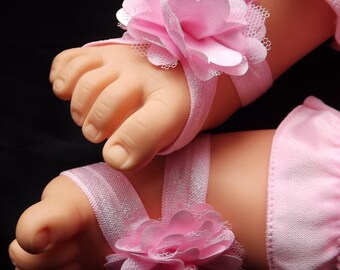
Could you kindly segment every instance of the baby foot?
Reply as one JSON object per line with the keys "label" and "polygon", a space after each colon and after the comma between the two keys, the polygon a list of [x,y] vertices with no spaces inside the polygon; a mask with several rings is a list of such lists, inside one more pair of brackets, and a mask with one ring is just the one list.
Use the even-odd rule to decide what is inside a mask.
{"label": "baby foot", "polygon": [[110,248],[101,233],[91,207],[87,199],[77,185],[64,176],[59,176],[50,182],[45,189],[43,193],[42,200],[29,208],[23,213],[18,222],[16,231],[17,239],[12,242],[9,248],[9,253],[11,258],[17,269],[27,270],[52,269],[74,270],[79,269],[101,269],[105,261],[105,256],[110,253]]}
{"label": "baby foot", "polygon": [[103,151],[103,156],[106,162],[114,168],[121,170],[127,170],[141,166],[151,160],[158,152],[167,147],[177,138],[185,124],[190,111],[190,97],[187,82],[183,71],[180,66],[173,69],[165,70],[151,64],[145,57],[140,57],[129,46],[117,44],[97,47],[86,47],[67,50],[58,55],[52,63],[50,78],[54,92],[60,99],[71,100],[71,114],[73,119],[82,129],[84,135],[90,142],[99,143],[107,138]]}

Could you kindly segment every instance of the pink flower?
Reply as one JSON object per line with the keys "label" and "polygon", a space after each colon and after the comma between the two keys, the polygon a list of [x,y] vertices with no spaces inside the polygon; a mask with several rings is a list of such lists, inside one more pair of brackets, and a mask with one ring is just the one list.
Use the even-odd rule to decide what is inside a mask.
{"label": "pink flower", "polygon": [[265,60],[267,49],[264,43],[265,30],[264,23],[268,12],[249,1],[237,0],[124,0],[122,9],[117,12],[117,17],[123,28],[127,30],[124,37],[129,40],[134,40],[142,44],[149,44],[149,49],[147,54],[149,61],[156,65],[172,66],[179,60],[183,64],[187,64],[197,77],[203,80],[207,80],[222,72],[232,75],[243,75],[247,70],[249,64],[255,64]]}
{"label": "pink flower", "polygon": [[108,256],[106,267],[109,269],[136,269],[145,270],[152,269],[156,266],[161,267],[159,269],[169,269],[173,270],[188,269],[198,269],[203,266],[206,269],[226,269],[225,266],[231,266],[227,269],[239,269],[242,263],[241,259],[235,256],[227,255],[226,252],[230,248],[234,241],[234,234],[225,225],[221,219],[221,217],[210,205],[204,204],[198,204],[178,211],[167,221],[155,220],[149,220],[143,223],[134,231],[128,236],[118,240],[115,245],[116,249],[114,254]]}

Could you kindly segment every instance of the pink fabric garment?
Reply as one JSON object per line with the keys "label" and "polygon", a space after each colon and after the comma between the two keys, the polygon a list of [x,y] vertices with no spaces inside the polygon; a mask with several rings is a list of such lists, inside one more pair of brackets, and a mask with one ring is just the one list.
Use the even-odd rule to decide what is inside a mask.
{"label": "pink fabric garment", "polygon": [[335,48],[339,50],[340,50],[340,0],[326,0],[326,1],[333,9],[336,14],[337,18],[336,25],[335,39],[336,43]]}
{"label": "pink fabric garment", "polygon": [[270,269],[282,269],[286,270],[295,269],[321,270],[339,269],[340,265],[340,112],[326,105],[316,97],[308,97],[303,104],[292,111],[279,127],[273,141],[270,165],[268,191],[267,226],[267,252]]}
{"label": "pink fabric garment", "polygon": [[205,203],[208,183],[210,164],[210,137],[206,135],[201,135],[185,148],[168,156],[166,161],[162,200],[162,220],[153,220],[149,218],[137,194],[125,176],[102,163],[95,164],[67,171],[61,173],[72,179],[83,191],[90,201],[103,234],[114,253],[107,257],[106,269],[119,269],[150,270],[157,266],[157,269],[173,269],[184,270],[199,269],[224,270],[226,266],[231,270],[240,269],[242,265],[243,251],[231,230],[227,227],[219,214],[209,205]]}

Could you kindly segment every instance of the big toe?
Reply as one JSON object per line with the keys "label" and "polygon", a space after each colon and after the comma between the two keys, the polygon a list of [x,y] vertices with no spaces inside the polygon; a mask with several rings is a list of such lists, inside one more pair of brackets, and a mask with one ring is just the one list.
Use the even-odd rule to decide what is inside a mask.
{"label": "big toe", "polygon": [[65,176],[60,176],[49,183],[44,192],[42,201],[35,204],[26,210],[21,216],[17,224],[16,233],[16,237],[19,245],[26,251],[33,254],[45,251],[57,243],[67,240],[81,230],[86,223],[86,213],[92,213],[92,209],[85,196],[78,187]]}

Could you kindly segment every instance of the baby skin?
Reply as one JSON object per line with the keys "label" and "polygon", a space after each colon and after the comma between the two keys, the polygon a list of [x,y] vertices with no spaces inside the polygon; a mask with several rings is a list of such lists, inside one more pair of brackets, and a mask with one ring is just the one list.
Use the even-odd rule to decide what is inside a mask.
{"label": "baby skin", "polygon": [[[17,224],[16,238],[9,247],[9,254],[17,269],[27,270],[54,269],[72,270],[79,269],[102,269],[106,255],[112,253],[100,230],[91,206],[79,187],[65,176],[61,175],[52,180],[46,187],[42,195],[41,201],[27,209],[22,215]],[[274,131],[269,129],[260,131],[240,132],[227,134],[213,135],[211,139],[211,165],[207,198],[207,203],[211,204],[232,226],[233,232],[246,251],[245,265],[246,269],[267,269],[265,240],[266,200],[267,177],[269,158]],[[125,173],[139,195],[150,217],[156,219],[160,217],[161,193],[165,157],[158,156],[139,171]]]}
{"label": "baby skin", "polygon": [[[63,100],[70,100],[71,114],[75,123],[82,127],[83,134],[90,142],[97,143],[107,140],[103,149],[103,157],[107,164],[118,170],[125,171],[142,167],[161,151],[166,149],[176,140],[186,123],[190,110],[190,95],[185,75],[180,64],[175,68],[165,70],[155,66],[148,62],[147,58],[139,56],[127,45],[112,44],[103,46],[75,48],[67,50],[56,56],[51,67],[50,80],[53,85],[53,90],[56,95]],[[274,80],[296,62],[334,34],[334,26],[335,14],[325,1],[315,0],[296,1],[292,0],[264,1],[260,4],[269,10],[271,15],[266,25],[267,29],[267,36],[273,44],[267,58]],[[206,130],[217,126],[222,123],[241,106],[237,92],[231,80],[226,74],[219,76],[214,100],[207,118],[202,125],[201,130]]]}
{"label": "baby skin", "polygon": [[[158,152],[168,147],[177,137],[186,123],[190,109],[190,98],[187,82],[181,66],[167,70],[162,69],[151,64],[147,59],[136,54],[129,45],[114,45],[77,48],[64,51],[54,59],[51,70],[50,80],[53,84],[54,93],[60,98],[66,100],[71,100],[71,115],[75,123],[82,127],[83,134],[91,142],[98,143],[108,138],[103,150],[103,156],[106,162],[116,169],[126,170],[144,165]],[[228,88],[233,90],[223,94],[223,102],[221,102],[222,95],[217,93],[214,107],[214,115],[211,115],[201,129],[207,129],[218,125],[240,106],[236,93],[227,77],[223,77],[223,85],[229,84]],[[223,105],[228,102],[228,106]]]}

